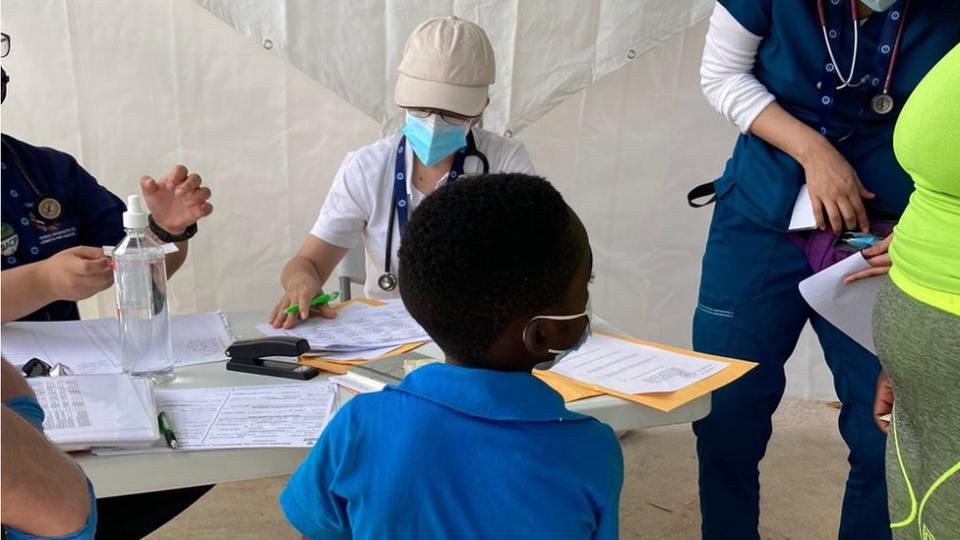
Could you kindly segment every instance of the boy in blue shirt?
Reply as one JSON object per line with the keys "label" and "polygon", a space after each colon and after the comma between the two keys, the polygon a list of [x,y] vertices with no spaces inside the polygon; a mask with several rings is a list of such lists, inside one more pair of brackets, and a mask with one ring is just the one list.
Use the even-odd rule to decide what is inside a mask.
{"label": "boy in blue shirt", "polygon": [[290,480],[279,500],[289,522],[304,535],[315,539],[424,538],[569,539],[616,538],[618,534],[618,506],[623,477],[622,453],[612,429],[596,420],[567,410],[560,395],[530,373],[534,366],[546,367],[580,344],[589,331],[589,285],[593,260],[584,226],[555,189],[542,178],[518,174],[496,174],[448,184],[423,201],[406,226],[400,251],[399,279],[403,303],[446,354],[446,363],[422,366],[397,385],[352,399],[332,420],[309,455]]}

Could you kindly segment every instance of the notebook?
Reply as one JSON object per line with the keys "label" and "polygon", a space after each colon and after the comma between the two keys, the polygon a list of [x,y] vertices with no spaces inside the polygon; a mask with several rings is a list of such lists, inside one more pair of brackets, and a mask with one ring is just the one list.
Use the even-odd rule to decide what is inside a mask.
{"label": "notebook", "polygon": [[129,447],[148,446],[159,438],[156,407],[153,394],[153,384],[149,379],[132,377],[122,374],[104,374],[49,377],[38,377],[27,379],[45,413],[44,432],[51,441],[67,451],[80,450],[103,446],[116,446]]}

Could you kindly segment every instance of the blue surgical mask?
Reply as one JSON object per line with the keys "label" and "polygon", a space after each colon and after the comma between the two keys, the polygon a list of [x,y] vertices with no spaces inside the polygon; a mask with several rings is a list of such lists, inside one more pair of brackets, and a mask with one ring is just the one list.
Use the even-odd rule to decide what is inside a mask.
{"label": "blue surgical mask", "polygon": [[899,0],[860,0],[860,2],[870,9],[875,12],[883,12],[885,11],[895,4]]}
{"label": "blue surgical mask", "polygon": [[419,118],[407,112],[405,124],[401,131],[405,136],[415,154],[424,165],[431,166],[454,153],[467,145],[466,135],[469,130],[469,123],[457,124],[451,124],[443,120],[437,114],[431,114],[424,118]]}
{"label": "blue surgical mask", "polygon": [[[588,296],[584,312],[578,314],[561,316],[555,315],[542,315],[534,317],[529,321],[539,320],[552,320],[565,321],[574,320],[583,317],[587,317],[587,323],[579,339],[570,348],[564,349],[548,349],[549,353],[555,354],[555,357],[551,360],[539,363],[535,367],[536,369],[547,370],[551,368],[558,363],[565,357],[579,349],[592,335],[592,306],[589,296]],[[527,331],[525,327],[524,333]]]}

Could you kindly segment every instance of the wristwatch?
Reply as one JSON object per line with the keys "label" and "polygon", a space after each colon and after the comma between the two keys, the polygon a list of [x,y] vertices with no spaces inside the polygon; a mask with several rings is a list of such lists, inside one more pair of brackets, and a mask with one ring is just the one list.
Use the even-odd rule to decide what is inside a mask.
{"label": "wristwatch", "polygon": [[149,227],[152,233],[160,240],[164,242],[169,242],[173,243],[186,241],[190,239],[197,233],[198,229],[197,224],[195,223],[191,225],[180,235],[175,235],[167,231],[158,225],[152,215],[152,214],[148,215]]}

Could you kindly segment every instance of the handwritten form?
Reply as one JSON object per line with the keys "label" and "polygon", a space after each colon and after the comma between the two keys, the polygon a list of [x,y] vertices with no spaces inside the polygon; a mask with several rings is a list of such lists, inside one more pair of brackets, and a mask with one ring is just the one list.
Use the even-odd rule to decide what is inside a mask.
{"label": "handwritten form", "polygon": [[871,267],[861,253],[856,253],[800,282],[799,287],[801,294],[811,307],[828,321],[872,353],[876,355],[872,326],[872,317],[874,305],[881,286],[888,279],[884,277],[875,277],[859,280],[849,285],[843,285],[843,279],[848,275]]}
{"label": "handwritten form", "polygon": [[157,409],[166,412],[171,419],[181,449],[188,450],[270,447],[286,447],[297,448],[312,447],[332,415],[337,391],[331,383],[325,381],[273,385],[188,389],[155,389]]}
{"label": "handwritten form", "polygon": [[[5,358],[17,365],[22,365],[34,357],[41,359],[52,365],[58,363],[66,365],[76,374],[102,374],[121,373],[118,319],[104,318],[91,320],[56,322],[13,322],[3,326],[0,348]],[[231,342],[225,316],[218,312],[171,317],[171,332],[174,358],[176,367],[225,360],[224,350]]]}
{"label": "handwritten form", "polygon": [[631,394],[677,391],[717,373],[727,367],[727,363],[703,359],[601,335],[594,335],[577,351],[570,354],[549,370],[573,379]]}
{"label": "handwritten form", "polygon": [[301,337],[307,339],[314,350],[338,351],[352,351],[391,348],[408,343],[430,339],[424,330],[407,312],[401,301],[393,300],[381,306],[372,306],[359,302],[354,302],[338,310],[336,319],[326,319],[315,317],[300,323],[290,330],[276,329],[266,324],[258,326],[258,330],[266,335],[287,335]]}

